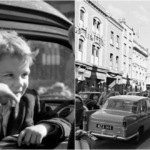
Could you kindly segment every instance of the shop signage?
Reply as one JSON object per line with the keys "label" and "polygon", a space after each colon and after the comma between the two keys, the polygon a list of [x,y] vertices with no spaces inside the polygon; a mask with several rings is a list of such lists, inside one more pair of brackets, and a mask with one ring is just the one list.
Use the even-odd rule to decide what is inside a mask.
{"label": "shop signage", "polygon": [[97,43],[101,46],[105,45],[104,44],[104,42],[101,36],[94,33],[91,33],[86,30],[83,29],[79,27],[75,27],[75,32],[76,34],[80,34],[84,35],[85,38],[89,40],[93,41]]}

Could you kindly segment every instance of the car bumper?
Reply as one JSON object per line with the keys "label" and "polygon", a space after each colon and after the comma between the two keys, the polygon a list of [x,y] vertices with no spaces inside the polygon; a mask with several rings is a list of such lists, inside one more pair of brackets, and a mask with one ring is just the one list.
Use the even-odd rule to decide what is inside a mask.
{"label": "car bumper", "polygon": [[110,135],[102,133],[89,132],[93,135],[99,137],[109,138],[113,139],[124,140],[126,141],[138,135],[138,131],[137,133],[133,135],[128,137],[124,137],[117,135]]}

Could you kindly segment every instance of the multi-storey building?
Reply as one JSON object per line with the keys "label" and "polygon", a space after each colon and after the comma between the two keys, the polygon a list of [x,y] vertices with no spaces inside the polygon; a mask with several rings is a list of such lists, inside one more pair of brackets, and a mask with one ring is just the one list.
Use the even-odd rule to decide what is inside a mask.
{"label": "multi-storey building", "polygon": [[122,25],[109,15],[107,18],[106,34],[107,38],[106,37],[107,41],[105,47],[105,49],[107,53],[105,58],[106,60],[106,69],[107,67],[109,71],[107,73],[107,85],[111,86],[109,87],[114,87],[116,91],[122,92],[120,87],[120,82],[122,78],[121,69],[121,65],[122,43],[122,35],[123,29]]}
{"label": "multi-storey building", "polygon": [[125,19],[120,19],[119,21],[120,23],[123,27],[122,42],[122,46],[121,63],[122,79],[121,84],[123,85],[123,89],[129,90],[130,89],[131,91],[132,79],[132,57],[133,41],[133,37],[134,33],[133,28],[129,27],[126,22]]}
{"label": "multi-storey building", "polygon": [[107,18],[106,20],[107,15],[105,11],[105,9],[100,6],[98,1],[90,0],[85,0],[81,1],[76,1],[75,6],[75,15],[76,13],[75,22],[75,46],[76,66],[76,75],[78,91],[87,88],[90,90],[98,90],[101,86],[102,82],[106,82],[106,74],[108,70],[107,68],[106,70],[106,61],[105,56],[107,52],[104,50],[106,50],[105,46],[106,36],[105,31],[106,33],[106,27]]}
{"label": "multi-storey building", "polygon": [[148,69],[147,63],[149,54],[148,53],[148,49],[146,49],[137,42],[138,41],[133,40],[133,44],[132,61],[132,74],[133,82],[132,87],[133,85],[133,90],[137,91],[138,90],[146,90],[146,75],[148,71],[147,67]]}

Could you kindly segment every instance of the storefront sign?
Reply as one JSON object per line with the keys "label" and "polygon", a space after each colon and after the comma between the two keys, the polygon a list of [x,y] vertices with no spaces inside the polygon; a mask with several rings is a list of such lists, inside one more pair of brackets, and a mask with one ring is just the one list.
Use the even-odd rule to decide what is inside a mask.
{"label": "storefront sign", "polygon": [[84,35],[85,38],[98,43],[100,46],[103,46],[104,44],[103,40],[101,36],[94,33],[91,33],[86,30],[83,29],[79,27],[75,27],[75,32],[76,34],[80,34]]}

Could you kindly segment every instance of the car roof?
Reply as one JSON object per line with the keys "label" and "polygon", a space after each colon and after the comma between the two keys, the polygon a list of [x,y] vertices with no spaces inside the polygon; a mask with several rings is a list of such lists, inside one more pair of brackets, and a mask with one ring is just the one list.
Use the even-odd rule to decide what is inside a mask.
{"label": "car roof", "polygon": [[146,97],[133,95],[120,95],[116,96],[113,96],[108,99],[113,99],[124,100],[137,101],[144,99],[146,99]]}
{"label": "car roof", "polygon": [[94,91],[96,92],[92,91],[82,91],[84,92],[79,92],[79,94],[101,94],[101,92],[98,92]]}
{"label": "car roof", "polygon": [[14,1],[7,0],[3,1],[0,1],[0,28],[4,30],[14,30],[18,32],[20,34],[24,36],[28,39],[42,40],[47,41],[52,41],[61,44],[70,48],[72,47],[69,43],[68,36],[68,30],[69,28],[72,24],[65,16],[56,9],[47,3],[43,1],[39,0],[33,1],[28,1],[20,0]]}
{"label": "car roof", "polygon": [[126,92],[129,93],[142,93],[140,92]]}

